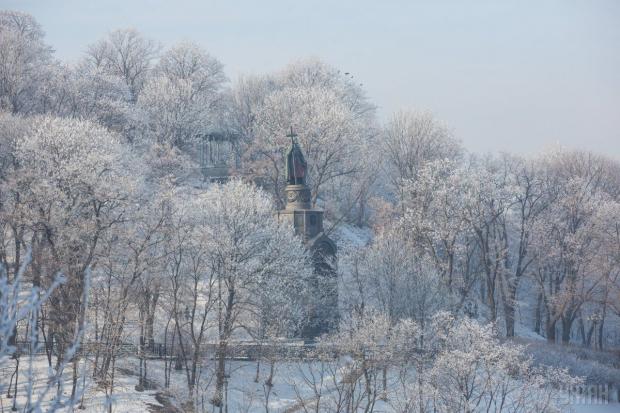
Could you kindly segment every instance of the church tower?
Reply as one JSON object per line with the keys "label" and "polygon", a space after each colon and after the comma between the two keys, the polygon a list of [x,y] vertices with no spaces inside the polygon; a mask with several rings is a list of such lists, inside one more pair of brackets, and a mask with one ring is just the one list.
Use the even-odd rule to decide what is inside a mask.
{"label": "church tower", "polygon": [[307,307],[307,323],[302,329],[301,335],[306,339],[313,339],[337,327],[338,315],[338,299],[336,265],[336,245],[323,231],[323,210],[312,206],[311,199],[311,192],[306,183],[308,167],[300,147],[296,140],[296,135],[292,132],[286,136],[291,138],[291,144],[286,157],[286,207],[279,212],[279,219],[290,223],[294,230],[296,235],[300,236],[312,254],[314,266],[314,276],[311,282]]}

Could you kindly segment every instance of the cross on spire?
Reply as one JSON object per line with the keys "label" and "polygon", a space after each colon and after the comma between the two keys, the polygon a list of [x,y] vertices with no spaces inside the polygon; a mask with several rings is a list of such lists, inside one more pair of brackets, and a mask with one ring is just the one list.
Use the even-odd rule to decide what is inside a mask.
{"label": "cross on spire", "polygon": [[294,138],[298,136],[297,135],[293,130],[293,128],[294,127],[290,126],[290,130],[289,134],[286,135],[286,136],[291,138],[291,140],[292,142]]}

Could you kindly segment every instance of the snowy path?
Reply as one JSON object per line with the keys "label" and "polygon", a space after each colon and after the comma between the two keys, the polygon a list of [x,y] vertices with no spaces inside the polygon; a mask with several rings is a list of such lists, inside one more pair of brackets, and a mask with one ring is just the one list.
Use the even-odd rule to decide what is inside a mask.
{"label": "snowy path", "polygon": [[[115,378],[114,391],[111,399],[105,394],[104,390],[90,379],[91,375],[89,369],[91,363],[87,360],[86,369],[86,382],[79,381],[78,386],[85,386],[83,401],[84,410],[79,410],[88,413],[106,412],[111,400],[114,413],[159,412],[174,412],[174,410],[160,410],[167,407],[158,400],[158,392],[153,390],[138,392],[134,389],[139,381],[135,374],[124,374],[119,371]],[[27,403],[25,388],[27,363],[23,359],[20,365],[20,374],[18,384],[18,394],[16,399],[6,397],[6,392],[0,393],[0,406],[5,409],[12,407],[15,401],[17,409],[22,409]],[[47,360],[45,356],[36,356],[33,360],[33,370],[35,379],[34,386],[34,392],[35,396],[41,393],[46,386],[48,371]],[[71,391],[71,369],[66,369],[63,375],[63,383],[62,394],[68,396]],[[50,406],[56,392],[51,390],[45,397],[41,404],[43,412]],[[0,372],[0,374],[12,373],[13,367],[6,366]],[[160,396],[160,400],[165,401]]]}

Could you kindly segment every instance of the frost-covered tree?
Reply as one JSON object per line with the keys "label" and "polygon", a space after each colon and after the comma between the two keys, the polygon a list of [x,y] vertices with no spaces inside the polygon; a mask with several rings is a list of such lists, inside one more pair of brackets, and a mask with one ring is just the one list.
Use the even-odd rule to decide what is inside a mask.
{"label": "frost-covered tree", "polygon": [[102,236],[124,220],[125,204],[135,188],[137,162],[123,149],[117,136],[90,122],[44,117],[33,119],[32,127],[16,145],[15,156],[18,167],[14,184],[20,191],[20,201],[29,212],[24,217],[31,233],[30,241],[33,252],[33,267],[35,283],[45,286],[49,284],[49,277],[59,272],[65,274],[67,282],[55,290],[49,300],[48,327],[47,335],[48,345],[57,344],[61,356],[73,336],[76,328],[81,329],[85,321],[83,297],[87,273],[95,261]]}
{"label": "frost-covered tree", "polygon": [[456,320],[449,316],[439,315],[434,321],[431,327],[434,331],[433,342],[429,343],[435,355],[423,379],[426,383],[426,392],[421,394],[419,385],[412,386],[410,396],[418,403],[412,403],[409,411],[427,411],[417,406],[425,406],[440,411],[454,411],[473,412],[479,410],[501,412],[525,412],[533,410],[544,412],[556,412],[563,408],[559,387],[569,388],[580,381],[569,376],[565,370],[560,369],[536,367],[525,354],[524,348],[509,342],[501,344],[492,325],[481,325],[470,319]]}
{"label": "frost-covered tree", "polygon": [[88,46],[87,53],[87,61],[91,66],[102,70],[107,74],[120,77],[128,87],[131,94],[132,102],[136,101],[152,67],[152,63],[159,50],[158,45],[153,41],[144,37],[134,29],[121,29],[110,32],[107,37]]}
{"label": "frost-covered tree", "polygon": [[26,119],[6,113],[0,113],[0,263],[5,269],[8,278],[15,277],[22,263],[22,259],[25,243],[28,209],[21,200],[21,194],[25,189],[16,185],[16,176],[18,164],[15,154],[17,144],[30,129]]}
{"label": "frost-covered tree", "polygon": [[42,28],[30,14],[14,11],[0,11],[0,108],[15,113],[36,113],[40,111],[39,100],[46,92],[45,88],[46,80],[49,75],[48,70],[52,62],[52,50],[43,40],[44,34]]}
{"label": "frost-covered tree", "polygon": [[592,292],[592,297],[580,312],[579,319],[579,331],[583,345],[598,348],[602,350],[605,343],[605,334],[609,316],[618,305],[616,299],[620,286],[620,201],[609,199],[598,206],[596,213],[592,218],[593,222],[593,242],[594,256],[589,270],[602,278]]}
{"label": "frost-covered tree", "polygon": [[129,142],[133,142],[142,128],[143,119],[138,109],[133,105],[131,92],[122,77],[106,72],[102,67],[93,67],[86,62],[82,62],[69,71],[70,75],[71,89],[68,94],[66,115],[83,119],[88,119],[96,121],[109,129],[118,133],[125,137]]}
{"label": "frost-covered tree", "polygon": [[499,274],[499,294],[503,308],[504,321],[506,336],[511,337],[515,335],[516,314],[518,302],[517,292],[521,281],[529,274],[535,259],[540,252],[531,247],[536,225],[551,202],[544,189],[544,183],[539,165],[536,161],[504,155],[496,161],[501,172],[506,178],[504,182],[508,197],[508,208],[498,217],[497,224],[501,232],[505,250],[503,264],[503,270]]}
{"label": "frost-covered tree", "polygon": [[223,64],[194,43],[188,42],[183,42],[174,46],[162,54],[154,70],[157,75],[166,77],[171,80],[187,80],[191,82],[192,87],[196,94],[203,94],[210,95],[215,102],[217,96],[221,91],[222,84],[227,80],[223,70]]}
{"label": "frost-covered tree", "polygon": [[202,223],[207,246],[205,257],[206,269],[213,274],[217,291],[216,307],[217,327],[218,331],[216,357],[216,388],[213,402],[217,405],[222,403],[226,357],[228,346],[236,333],[246,328],[253,316],[261,306],[261,295],[267,292],[258,290],[270,279],[281,279],[293,291],[299,291],[311,274],[311,262],[300,240],[296,238],[290,229],[278,222],[273,212],[273,204],[264,192],[239,181],[233,181],[225,185],[216,185],[203,195],[205,199],[204,209],[205,213]]}
{"label": "frost-covered tree", "polygon": [[[321,337],[313,351],[297,362],[296,373],[287,378],[295,393],[297,404],[303,412],[339,412],[374,411],[382,408],[378,404],[385,395],[380,373],[398,358],[398,352],[402,347],[404,334],[405,330],[400,324],[395,330],[389,319],[379,312],[369,311],[367,313],[354,315],[343,324],[340,331]],[[303,393],[309,394],[313,397],[304,398]]]}
{"label": "frost-covered tree", "polygon": [[[210,243],[204,226],[209,204],[204,194],[191,192],[185,189],[170,192],[171,203],[170,212],[165,224],[166,235],[164,245],[163,273],[167,288],[162,290],[163,306],[169,315],[164,333],[164,342],[169,343],[173,353],[180,355],[180,361],[186,376],[190,400],[196,400],[201,377],[206,363],[204,356],[205,343],[214,337],[217,298],[216,279],[214,272],[210,271],[207,256]],[[170,370],[171,366],[167,366],[166,386],[169,384]]]}
{"label": "frost-covered tree", "polygon": [[422,325],[437,311],[450,307],[449,291],[430,261],[416,245],[410,231],[403,225],[396,224],[391,228],[387,228],[377,235],[369,246],[354,254],[358,255],[358,259],[346,265],[349,273],[343,275],[343,299],[349,312],[358,316],[368,311],[377,311],[385,315],[392,325],[403,319],[413,319]]}
{"label": "frost-covered tree", "polygon": [[[93,271],[92,302],[88,316],[93,332],[89,338],[96,337],[98,343],[93,356],[93,376],[105,388],[107,396],[111,397],[114,391],[115,365],[120,353],[122,344],[132,340],[127,328],[127,321],[133,318],[135,313],[139,313],[140,342],[143,346],[139,355],[143,356],[144,344],[151,344],[153,340],[153,314],[146,312],[144,285],[156,284],[161,275],[161,269],[164,252],[162,246],[165,237],[164,224],[168,214],[167,203],[161,194],[144,191],[136,193],[134,200],[139,202],[128,204],[124,212],[125,218],[121,226],[103,234],[100,241],[101,247],[97,255],[97,269]],[[146,377],[146,371],[140,375],[140,381]]]}
{"label": "frost-covered tree", "polygon": [[418,253],[428,257],[434,265],[434,269],[444,285],[451,291],[457,291],[462,301],[467,297],[476,279],[474,269],[471,263],[475,248],[475,239],[463,211],[467,201],[467,189],[472,176],[466,166],[454,161],[442,159],[428,162],[418,171],[415,179],[407,179],[401,182],[402,197],[401,202],[404,213],[399,224],[403,231],[407,231],[413,241]]}
{"label": "frost-covered tree", "polygon": [[236,80],[230,94],[230,109],[229,120],[232,128],[239,136],[244,144],[248,144],[252,142],[256,135],[256,124],[257,118],[266,97],[271,93],[278,89],[279,85],[274,77],[266,75],[261,76],[255,75],[241,76]]}
{"label": "frost-covered tree", "polygon": [[165,144],[187,149],[189,144],[195,143],[199,137],[218,127],[223,109],[222,85],[226,80],[223,70],[223,65],[216,59],[194,44],[190,43],[182,43],[165,52],[155,68],[153,77],[147,82],[137,104],[146,112],[152,140],[160,144]]}
{"label": "frost-covered tree", "polygon": [[598,288],[605,282],[607,272],[602,272],[597,268],[598,254],[602,248],[600,231],[609,226],[613,228],[615,217],[606,216],[604,224],[597,223],[600,209],[604,207],[617,196],[613,185],[617,172],[617,166],[602,157],[583,152],[559,152],[551,152],[544,160],[546,192],[554,199],[537,226],[534,244],[539,251],[545,251],[536,261],[533,275],[541,294],[541,303],[544,309],[547,340],[555,341],[557,324],[561,322],[561,334],[562,342],[566,343],[570,341],[573,324],[578,317],[585,304],[593,300]]}
{"label": "frost-covered tree", "polygon": [[488,308],[488,320],[495,322],[498,316],[499,300],[498,288],[504,268],[507,251],[507,234],[501,226],[501,218],[512,204],[507,186],[507,175],[490,159],[484,159],[479,162],[474,160],[469,168],[469,179],[466,181],[464,203],[462,211],[463,217],[473,235],[476,245],[476,254],[479,272],[482,277],[482,289],[485,302]]}
{"label": "frost-covered tree", "polygon": [[427,162],[441,160],[447,161],[459,159],[463,151],[460,144],[453,136],[447,127],[436,119],[429,112],[411,111],[402,111],[393,115],[383,129],[382,138],[383,148],[385,155],[386,171],[390,181],[396,189],[400,188],[402,180],[416,179],[418,174]]}

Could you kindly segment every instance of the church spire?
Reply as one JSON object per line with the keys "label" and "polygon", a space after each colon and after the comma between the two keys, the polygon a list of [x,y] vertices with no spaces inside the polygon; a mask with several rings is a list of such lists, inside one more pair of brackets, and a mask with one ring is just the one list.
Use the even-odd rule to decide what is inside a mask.
{"label": "church spire", "polygon": [[297,135],[293,131],[291,126],[291,132],[286,136],[291,138],[291,145],[286,157],[286,180],[288,185],[306,185],[307,165],[302,152],[296,140]]}
{"label": "church spire", "polygon": [[296,138],[296,136],[291,127],[291,132],[286,136],[291,138],[290,147],[286,155],[286,207],[278,212],[279,219],[289,223],[294,230],[296,235],[300,236],[312,254],[315,269],[314,274],[316,281],[312,286],[325,286],[325,288],[311,287],[309,300],[305,309],[307,321],[302,328],[301,335],[306,339],[313,339],[324,333],[329,332],[338,325],[338,296],[336,270],[336,246],[323,231],[323,210],[312,206],[310,189],[306,183],[308,166]]}
{"label": "church spire", "polygon": [[291,138],[291,143],[285,159],[286,163],[285,171],[286,175],[286,185],[285,190],[287,203],[285,208],[289,210],[298,209],[311,209],[311,192],[307,184],[307,171],[308,167],[302,151],[296,140],[297,135],[291,129],[291,133],[286,136]]}

